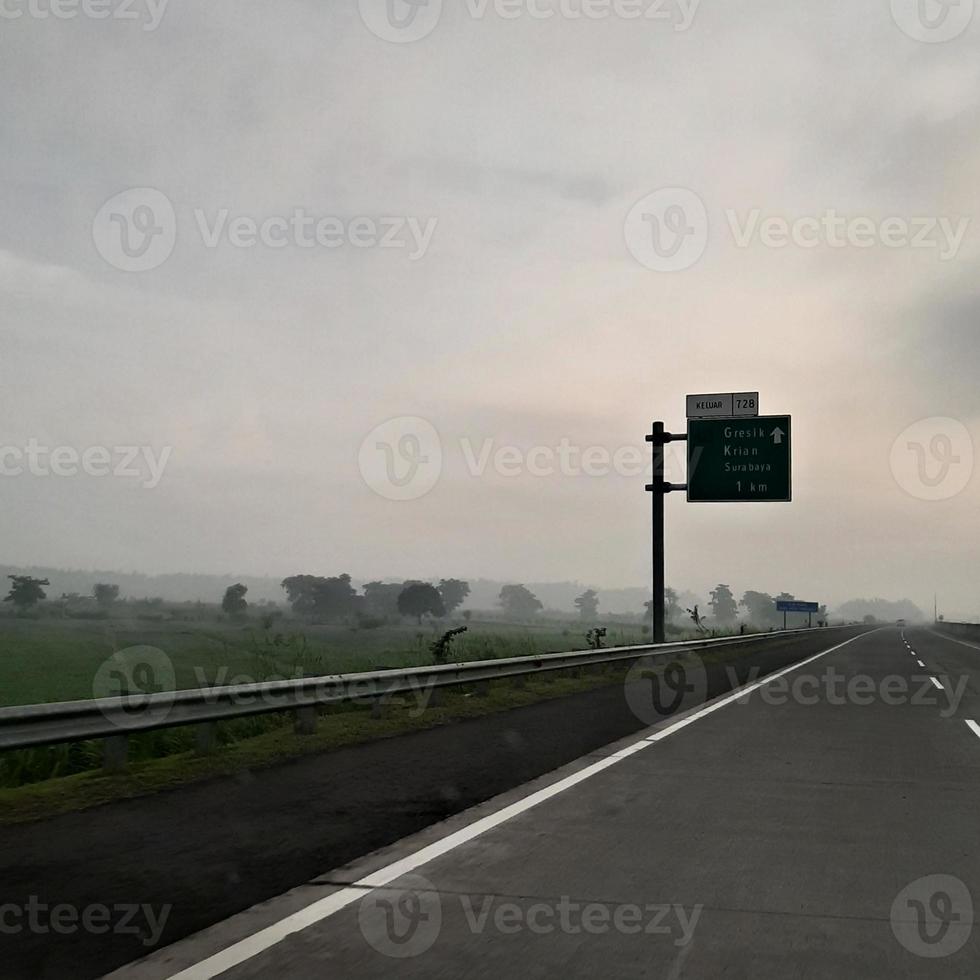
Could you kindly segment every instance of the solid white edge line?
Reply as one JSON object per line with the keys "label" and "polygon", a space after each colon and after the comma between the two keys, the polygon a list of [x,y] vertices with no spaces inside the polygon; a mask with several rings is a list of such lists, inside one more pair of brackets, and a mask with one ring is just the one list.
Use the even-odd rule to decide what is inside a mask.
{"label": "solid white edge line", "polygon": [[970,720],[966,720],[967,726],[980,738],[980,725],[976,721]]}
{"label": "solid white edge line", "polygon": [[944,690],[942,685],[934,676],[930,676],[931,681],[936,688],[940,690]]}
{"label": "solid white edge line", "polygon": [[168,980],[209,980],[251,959],[290,936],[335,914],[364,896],[367,889],[382,887],[597,774],[635,753],[659,741],[775,680],[834,652],[869,633],[861,633],[802,661],[736,690],[657,733],[627,747],[466,827],[391,864],[267,927],[186,969],[170,976]]}
{"label": "solid white edge line", "polygon": [[947,635],[930,629],[929,632],[942,639],[976,650],[980,650],[980,646]]}

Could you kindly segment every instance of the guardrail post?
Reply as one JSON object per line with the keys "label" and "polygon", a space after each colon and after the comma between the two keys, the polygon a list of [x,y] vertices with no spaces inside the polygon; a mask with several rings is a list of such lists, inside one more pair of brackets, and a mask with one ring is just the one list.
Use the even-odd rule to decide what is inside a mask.
{"label": "guardrail post", "polygon": [[204,755],[208,754],[215,748],[216,740],[217,727],[215,722],[206,722],[199,724],[196,728],[195,746],[197,754]]}
{"label": "guardrail post", "polygon": [[315,705],[310,705],[297,708],[294,713],[294,730],[296,734],[305,735],[312,735],[316,733],[317,725],[317,714]]}
{"label": "guardrail post", "polygon": [[128,734],[116,734],[103,738],[103,768],[107,773],[119,772],[125,769],[128,761]]}
{"label": "guardrail post", "polygon": [[376,698],[372,704],[371,715],[373,719],[380,719],[385,716],[385,712],[388,702],[388,697],[383,695]]}

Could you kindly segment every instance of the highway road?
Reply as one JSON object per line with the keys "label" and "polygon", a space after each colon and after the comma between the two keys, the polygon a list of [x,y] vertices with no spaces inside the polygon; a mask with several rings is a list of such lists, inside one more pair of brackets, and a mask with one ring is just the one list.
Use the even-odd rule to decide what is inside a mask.
{"label": "highway road", "polygon": [[974,928],[973,902],[980,899],[980,649],[921,629],[883,628],[860,636],[613,745],[166,949],[111,976],[133,980],[347,977],[521,977],[592,976],[674,978],[971,978],[980,976],[980,927]]}

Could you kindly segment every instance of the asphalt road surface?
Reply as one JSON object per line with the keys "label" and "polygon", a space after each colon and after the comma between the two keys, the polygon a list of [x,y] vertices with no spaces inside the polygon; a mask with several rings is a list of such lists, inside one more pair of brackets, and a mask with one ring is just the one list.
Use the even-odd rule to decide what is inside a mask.
{"label": "asphalt road surface", "polygon": [[980,927],[974,928],[973,900],[980,900],[980,650],[921,629],[886,628],[863,634],[822,655],[668,720],[193,937],[117,973],[124,978],[301,978],[318,977],[411,978],[600,976],[650,978],[881,978],[980,977]]}
{"label": "asphalt road surface", "polygon": [[[613,742],[722,693],[756,675],[770,673],[810,656],[830,642],[823,632],[784,634],[749,643],[738,657],[734,677],[719,662],[674,678],[652,698],[642,679],[627,685],[610,677],[610,686],[437,728],[304,757],[291,762],[34,823],[3,828],[0,837],[0,976],[7,980],[89,980],[308,882],[315,875],[387,846],[598,750]],[[111,906],[111,922],[50,926],[51,909],[94,913]],[[32,901],[48,907],[32,926],[28,918]],[[139,909],[134,918],[124,918],[131,907]]]}

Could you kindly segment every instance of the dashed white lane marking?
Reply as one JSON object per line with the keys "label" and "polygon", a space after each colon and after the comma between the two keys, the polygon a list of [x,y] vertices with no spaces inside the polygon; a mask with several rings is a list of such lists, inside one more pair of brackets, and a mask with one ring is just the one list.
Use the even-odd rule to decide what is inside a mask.
{"label": "dashed white lane marking", "polygon": [[942,685],[934,676],[930,676],[931,681],[936,688],[940,690],[944,690]]}
{"label": "dashed white lane marking", "polygon": [[917,659],[917,665],[922,668],[925,668],[925,664],[920,660]]}
{"label": "dashed white lane marking", "polygon": [[976,735],[980,738],[980,725],[976,721],[970,720],[966,720],[967,725],[974,733]]}
{"label": "dashed white lane marking", "polygon": [[436,859],[631,756],[789,673],[800,669],[870,633],[862,633],[800,662],[736,690],[687,716],[674,724],[526,797],[387,866],[228,947],[221,951],[171,976],[168,980],[209,980],[253,958],[286,938],[335,914],[364,897],[366,889],[380,888]]}

